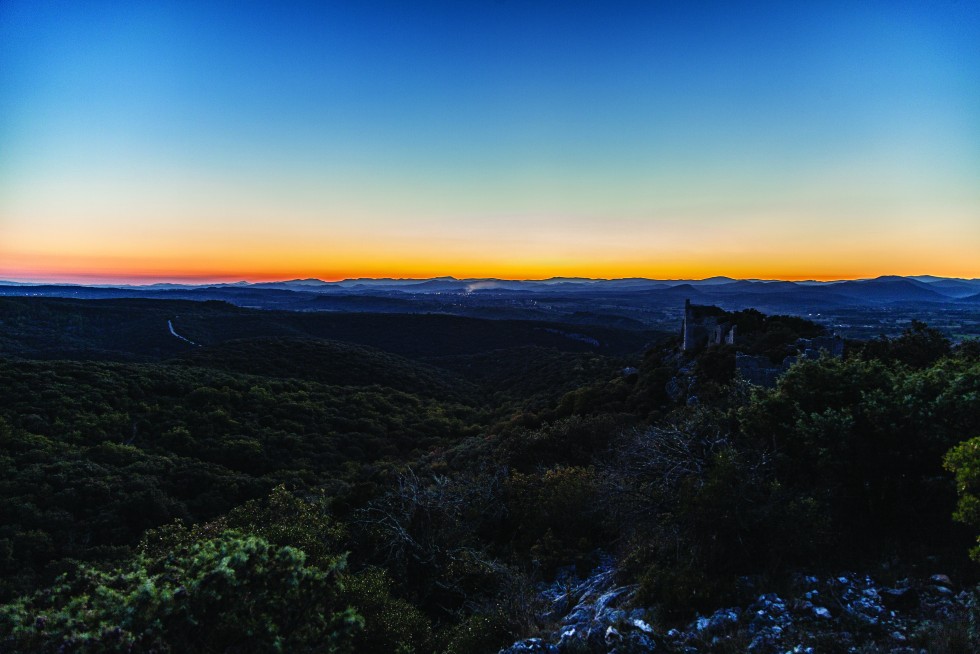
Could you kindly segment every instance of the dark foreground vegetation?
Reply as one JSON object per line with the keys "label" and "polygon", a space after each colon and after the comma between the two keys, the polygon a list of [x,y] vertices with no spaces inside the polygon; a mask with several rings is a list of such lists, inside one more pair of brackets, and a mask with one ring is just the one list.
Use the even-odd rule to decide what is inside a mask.
{"label": "dark foreground vegetation", "polygon": [[[901,337],[849,343],[845,357],[798,362],[769,390],[749,386],[736,376],[731,345],[681,354],[675,336],[631,330],[417,315],[310,316],[248,311],[215,303],[5,299],[0,315],[0,652],[434,652],[447,654],[510,651],[745,651],[806,651],[978,651],[977,613],[968,600],[978,575],[969,550],[980,527],[980,347],[969,341],[956,345],[923,324],[914,322]],[[614,632],[548,642],[566,615],[556,608],[576,585],[625,589]],[[782,625],[790,646],[739,631],[739,617],[706,620],[696,641],[678,635],[699,616],[732,606],[786,616],[810,601],[816,626]],[[738,313],[743,349],[773,356],[821,329],[801,319]],[[816,594],[859,597],[886,596],[870,579],[900,599],[890,620],[820,622]],[[945,613],[930,599],[964,590]],[[616,640],[629,621],[643,632],[641,640]],[[775,593],[810,592],[790,608]],[[169,334],[167,319],[187,338],[197,347]],[[940,572],[934,587],[915,585]]]}

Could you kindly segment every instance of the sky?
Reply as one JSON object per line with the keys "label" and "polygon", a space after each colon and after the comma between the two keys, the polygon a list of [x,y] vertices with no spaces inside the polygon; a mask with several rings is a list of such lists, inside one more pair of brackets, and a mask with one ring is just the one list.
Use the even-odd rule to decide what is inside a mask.
{"label": "sky", "polygon": [[581,1],[357,2],[112,2],[4,0],[0,4],[0,279],[131,283],[367,277],[595,277],[840,279],[904,273],[980,278],[980,2],[587,2]]}

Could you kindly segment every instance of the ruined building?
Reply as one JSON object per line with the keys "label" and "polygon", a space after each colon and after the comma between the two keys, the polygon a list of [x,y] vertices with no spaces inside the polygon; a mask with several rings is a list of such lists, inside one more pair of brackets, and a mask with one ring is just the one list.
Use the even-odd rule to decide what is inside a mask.
{"label": "ruined building", "polygon": [[[842,357],[844,349],[844,342],[838,334],[807,339],[800,338],[793,345],[794,353],[775,363],[766,356],[760,356],[737,352],[735,364],[738,374],[747,381],[753,384],[766,387],[774,387],[778,378],[796,362],[805,359],[816,359],[822,356]],[[683,341],[682,348],[685,352],[711,345],[736,344],[736,327],[729,314],[717,307],[691,304],[690,300],[686,300],[682,332]]]}
{"label": "ruined building", "polygon": [[685,302],[685,310],[682,328],[682,350],[687,351],[710,345],[735,344],[736,326],[727,319],[727,314],[719,308],[712,306],[693,305],[688,298]]}

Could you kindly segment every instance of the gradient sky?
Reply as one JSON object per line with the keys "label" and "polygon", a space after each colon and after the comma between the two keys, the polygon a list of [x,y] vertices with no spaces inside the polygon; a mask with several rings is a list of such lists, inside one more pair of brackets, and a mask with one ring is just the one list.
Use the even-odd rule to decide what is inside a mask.
{"label": "gradient sky", "polygon": [[980,277],[980,2],[814,2],[430,2],[62,2],[1,0],[0,5],[0,279],[103,281],[211,280],[375,276],[583,276],[839,278],[901,273]]}

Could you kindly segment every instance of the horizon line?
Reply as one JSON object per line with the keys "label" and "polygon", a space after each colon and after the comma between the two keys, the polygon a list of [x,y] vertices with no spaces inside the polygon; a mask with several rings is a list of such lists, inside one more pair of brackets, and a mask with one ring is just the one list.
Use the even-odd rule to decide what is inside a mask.
{"label": "horizon line", "polygon": [[[277,284],[296,282],[321,282],[325,284],[359,281],[423,282],[437,280],[468,282],[497,281],[502,282],[544,282],[556,280],[575,280],[585,282],[609,282],[631,280],[639,280],[655,282],[701,282],[713,279],[729,279],[733,281],[833,283],[851,281],[865,281],[888,277],[910,278],[923,277],[972,281],[978,281],[980,277],[955,277],[925,273],[910,275],[883,273],[875,276],[837,277],[796,276],[786,277],[734,277],[722,274],[699,277],[666,277],[662,278],[637,276],[617,277],[591,277],[571,275],[555,275],[548,277],[504,277],[482,276],[456,277],[452,275],[418,276],[394,276],[388,275],[327,278],[314,277],[267,278],[261,275],[249,276],[141,275],[120,277],[98,276],[101,281],[79,281],[71,276],[43,278],[14,275],[0,278],[0,284],[10,284],[30,286],[52,286],[109,287],[124,286],[142,288],[163,285],[194,286]],[[148,278],[156,281],[139,282]]]}

